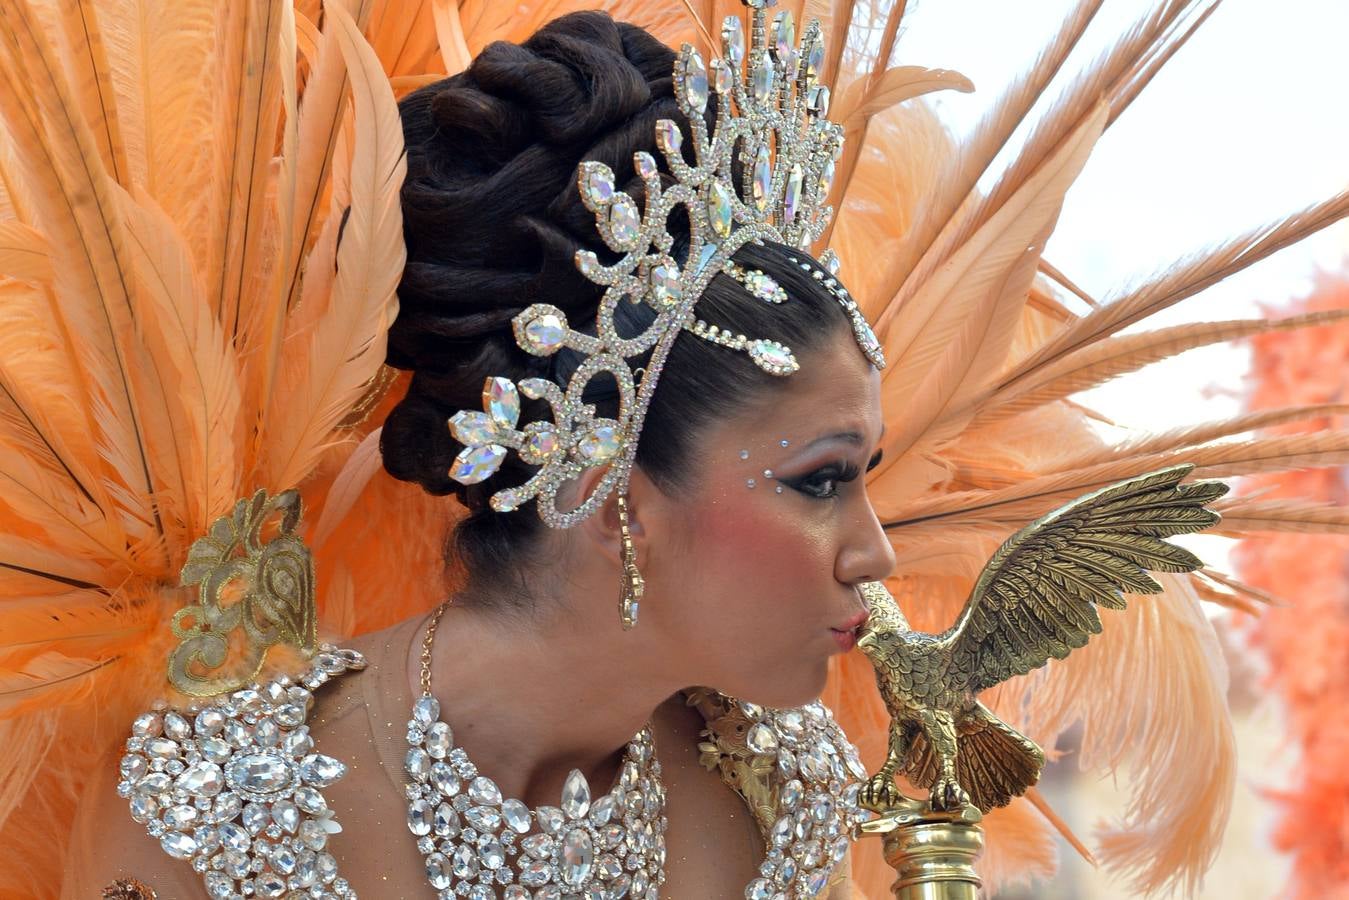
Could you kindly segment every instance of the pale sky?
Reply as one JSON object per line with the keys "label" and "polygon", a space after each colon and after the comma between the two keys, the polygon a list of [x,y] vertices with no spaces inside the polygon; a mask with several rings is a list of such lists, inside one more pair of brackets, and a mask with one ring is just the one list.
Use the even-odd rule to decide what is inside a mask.
{"label": "pale sky", "polygon": [[[1342,0],[1226,0],[1098,143],[1081,177],[1071,190],[1045,258],[1100,300],[1177,258],[1332,195],[1349,180],[1349,3]],[[895,62],[956,69],[975,82],[974,94],[935,94],[935,109],[957,134],[969,130],[1014,75],[1026,69],[1074,4],[1069,0],[916,0],[896,50]],[[1195,350],[1112,382],[1078,398],[1120,423],[1163,429],[1236,413],[1249,358],[1244,344],[1226,344]],[[1151,319],[1149,329],[1182,322],[1253,317],[1308,290],[1316,268],[1338,269],[1349,250],[1349,226],[1342,222]],[[1106,47],[1108,41],[1156,4],[1142,0],[1107,0],[1060,77],[1060,83]],[[1191,546],[1219,563],[1228,548],[1224,539],[1199,536]]]}
{"label": "pale sky", "polygon": [[[1227,0],[1099,143],[1068,199],[1045,257],[1094,296],[1103,299],[1182,256],[1331,196],[1349,181],[1349,2],[1342,0]],[[1027,68],[1072,4],[1067,0],[910,0],[909,24],[897,47],[896,62],[956,69],[974,80],[975,94],[941,94],[935,108],[957,134],[970,128],[1012,75]],[[1266,835],[1272,821],[1259,791],[1278,785],[1296,763],[1281,740],[1278,710],[1266,707],[1237,722],[1242,750],[1236,804],[1222,853],[1206,884],[1202,900],[1260,900],[1281,893],[1289,861],[1273,852]],[[1240,343],[1196,350],[1123,378],[1078,398],[1121,423],[1163,429],[1237,413],[1249,354]],[[1340,223],[1154,318],[1148,328],[1194,321],[1254,317],[1308,291],[1316,269],[1342,270],[1349,247],[1349,226]],[[1064,74],[1075,70],[1153,4],[1139,0],[1108,0]],[[1129,896],[1118,883],[1105,887],[1062,847],[1065,870],[1053,884],[1036,886],[1026,896],[1110,899]],[[1103,785],[1080,785],[1056,801],[1081,834],[1117,800]],[[1209,562],[1223,567],[1232,542],[1206,535],[1182,539]]]}

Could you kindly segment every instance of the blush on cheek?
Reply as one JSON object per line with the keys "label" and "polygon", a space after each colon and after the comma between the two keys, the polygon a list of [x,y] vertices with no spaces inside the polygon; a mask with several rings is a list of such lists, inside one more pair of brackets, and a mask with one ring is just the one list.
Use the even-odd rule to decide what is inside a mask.
{"label": "blush on cheek", "polygon": [[793,601],[811,597],[813,585],[822,585],[833,577],[832,561],[829,557],[827,536],[813,531],[809,524],[786,508],[790,500],[780,495],[768,494],[739,500],[721,497],[696,512],[700,545],[704,564],[741,584],[740,592],[758,600],[793,605]]}
{"label": "blush on cheek", "polygon": [[733,494],[709,497],[686,508],[695,542],[684,563],[697,569],[680,577],[698,582],[697,596],[714,604],[702,613],[714,617],[717,625],[706,633],[707,682],[728,693],[770,706],[795,706],[814,700],[822,689],[829,656],[836,652],[828,626],[833,611],[827,608],[834,586],[831,536],[825,526],[814,523],[800,509],[792,508],[792,497],[772,493],[746,497]]}

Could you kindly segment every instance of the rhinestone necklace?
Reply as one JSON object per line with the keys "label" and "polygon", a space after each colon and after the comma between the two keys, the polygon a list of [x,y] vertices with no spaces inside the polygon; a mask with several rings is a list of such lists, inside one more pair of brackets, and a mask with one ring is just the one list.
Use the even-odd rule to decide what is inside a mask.
{"label": "rhinestone necklace", "polygon": [[414,703],[407,734],[408,824],[426,861],[427,879],[442,900],[465,897],[475,900],[555,900],[572,895],[592,900],[626,897],[655,900],[664,881],[665,841],[664,788],[649,726],[628,743],[617,784],[607,793],[594,800],[586,777],[574,768],[565,780],[559,805],[531,809],[517,799],[505,799],[495,782],[481,774],[462,748],[454,746],[451,726],[439,720],[440,706],[431,691],[430,661],[435,632],[446,607],[444,603],[434,612],[424,638],[421,656],[421,695]]}

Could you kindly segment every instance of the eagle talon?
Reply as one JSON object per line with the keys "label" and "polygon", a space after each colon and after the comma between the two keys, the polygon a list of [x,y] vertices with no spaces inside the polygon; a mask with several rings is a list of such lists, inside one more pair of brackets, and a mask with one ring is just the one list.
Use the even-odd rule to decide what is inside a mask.
{"label": "eagle talon", "polygon": [[869,778],[859,795],[859,805],[874,812],[883,813],[896,806],[904,799],[899,793],[895,786],[891,775],[881,772]]}
{"label": "eagle talon", "polygon": [[933,809],[943,811],[951,811],[970,805],[970,797],[954,777],[942,776],[934,782],[931,792],[931,805]]}

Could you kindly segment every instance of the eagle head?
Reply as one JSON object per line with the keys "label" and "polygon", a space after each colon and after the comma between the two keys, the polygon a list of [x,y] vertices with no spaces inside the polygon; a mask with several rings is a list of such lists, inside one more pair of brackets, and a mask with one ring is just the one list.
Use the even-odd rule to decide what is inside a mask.
{"label": "eagle head", "polygon": [[869,609],[869,616],[859,635],[856,646],[874,663],[883,663],[897,644],[901,643],[903,634],[909,630],[908,624],[895,600],[881,582],[869,582],[858,586],[859,593]]}

